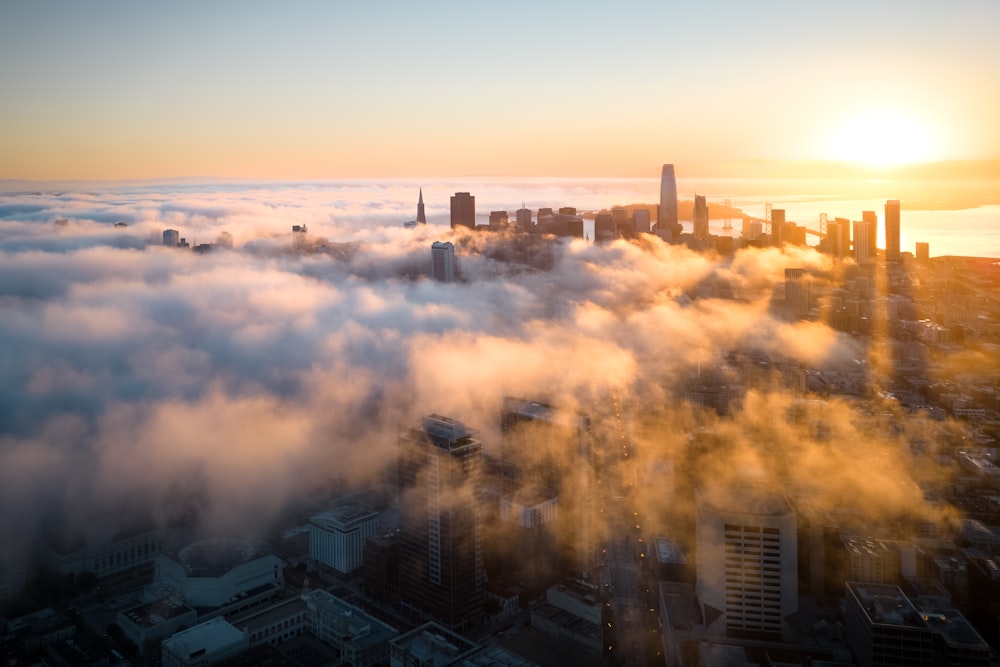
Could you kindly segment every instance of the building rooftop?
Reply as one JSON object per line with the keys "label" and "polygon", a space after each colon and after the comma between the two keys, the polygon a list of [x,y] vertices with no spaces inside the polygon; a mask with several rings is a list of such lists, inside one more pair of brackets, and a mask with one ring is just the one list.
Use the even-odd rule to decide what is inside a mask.
{"label": "building rooftop", "polygon": [[251,634],[257,630],[271,625],[273,622],[305,611],[307,607],[305,600],[301,597],[296,597],[269,607],[263,610],[253,609],[230,618],[230,622],[233,626],[244,630],[245,634]]}
{"label": "building rooftop", "polygon": [[139,627],[148,628],[165,622],[182,615],[193,612],[195,610],[176,597],[171,596],[140,605],[121,612],[127,619]]}
{"label": "building rooftop", "polygon": [[346,626],[343,630],[345,641],[350,641],[362,651],[383,644],[398,634],[397,630],[350,604],[324,590],[316,590],[301,596],[307,605],[322,616],[339,618],[346,621]]}
{"label": "building rooftop", "polygon": [[927,626],[942,636],[950,646],[960,646],[980,648],[989,651],[988,647],[983,639],[960,613],[954,609],[944,609],[942,610],[921,610],[920,614]]}
{"label": "building rooftop", "polygon": [[312,516],[309,521],[322,529],[346,531],[352,529],[360,523],[372,518],[377,518],[378,514],[372,507],[359,503],[347,503],[322,513]]}
{"label": "building rooftop", "polygon": [[480,646],[454,633],[435,623],[430,622],[394,639],[390,642],[391,646],[397,647],[412,655],[419,660],[422,667],[435,667],[453,664],[479,650]]}
{"label": "building rooftop", "polygon": [[245,642],[245,638],[242,632],[222,618],[217,617],[177,633],[163,642],[163,647],[168,649],[176,655],[185,656],[190,656],[200,652],[209,655],[231,646]]}
{"label": "building rooftop", "polygon": [[847,586],[861,605],[870,622],[876,625],[884,625],[906,627],[925,627],[921,615],[901,590],[896,586],[889,585],[848,582]]}
{"label": "building rooftop", "polygon": [[181,549],[176,559],[185,567],[189,576],[200,577],[219,576],[239,565],[248,562],[258,555],[257,549],[247,541],[234,538],[213,538],[195,542]]}

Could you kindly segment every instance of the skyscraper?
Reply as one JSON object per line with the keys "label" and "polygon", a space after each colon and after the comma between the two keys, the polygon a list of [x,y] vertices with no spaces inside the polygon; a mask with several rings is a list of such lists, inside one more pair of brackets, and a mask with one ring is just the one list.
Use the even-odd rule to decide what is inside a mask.
{"label": "skyscraper", "polygon": [[451,224],[451,228],[454,229],[459,226],[463,226],[474,230],[476,226],[475,215],[475,197],[466,192],[458,192],[450,198]]}
{"label": "skyscraper", "polygon": [[162,232],[163,245],[171,247],[177,247],[180,241],[179,232],[174,229],[167,229]]}
{"label": "skyscraper", "polygon": [[853,235],[854,239],[853,244],[855,261],[859,263],[867,262],[873,255],[873,250],[870,244],[871,235],[869,230],[870,225],[866,220],[853,221]]}
{"label": "skyscraper", "polygon": [[528,231],[532,226],[532,217],[531,210],[526,208],[522,203],[522,207],[516,211],[516,218],[518,229],[521,231]]}
{"label": "skyscraper", "polygon": [[482,444],[460,421],[432,414],[413,427],[401,427],[398,432],[398,462],[400,549],[400,595],[405,605],[428,615],[449,627],[460,629],[477,620],[482,613],[484,573],[480,543],[480,497]]}
{"label": "skyscraper", "polygon": [[771,639],[789,638],[795,630],[787,624],[798,610],[797,518],[794,511],[783,497],[762,489],[741,489],[738,495],[730,496],[721,488],[712,493],[703,493],[698,497],[696,534],[697,556],[697,590],[706,618],[715,618],[726,636]]}
{"label": "skyscraper", "polygon": [[877,249],[878,223],[876,211],[862,211],[862,221],[868,224],[868,239],[869,257],[875,257]]}
{"label": "skyscraper", "polygon": [[660,203],[658,212],[657,229],[662,230],[669,230],[674,236],[678,236],[678,209],[674,164],[664,164],[661,177]]}
{"label": "skyscraper", "polygon": [[704,239],[709,237],[709,215],[706,197],[701,195],[695,195],[693,214],[693,228],[694,236],[698,239]]}
{"label": "skyscraper", "polygon": [[888,200],[885,205],[885,259],[889,261],[898,261],[900,258],[900,200]]}
{"label": "skyscraper", "polygon": [[771,209],[771,237],[772,245],[779,248],[785,243],[786,221],[785,209]]}
{"label": "skyscraper", "polygon": [[432,278],[437,281],[444,282],[454,282],[455,273],[454,246],[451,242],[434,242],[432,245],[431,272]]}
{"label": "skyscraper", "polygon": [[422,188],[420,188],[417,209],[416,223],[426,224],[425,208],[424,203],[422,196]]}

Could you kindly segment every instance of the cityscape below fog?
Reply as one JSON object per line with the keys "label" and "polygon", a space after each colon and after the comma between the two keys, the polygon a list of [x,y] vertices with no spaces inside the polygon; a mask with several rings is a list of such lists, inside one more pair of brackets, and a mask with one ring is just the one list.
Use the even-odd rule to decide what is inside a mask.
{"label": "cityscape below fog", "polygon": [[941,253],[909,223],[905,198],[885,191],[878,209],[820,210],[795,220],[776,198],[677,194],[680,165],[664,164],[656,191],[631,190],[632,201],[539,201],[551,191],[526,191],[520,202],[477,210],[476,181],[446,197],[416,185],[410,215],[402,215],[373,187],[362,205],[323,187],[172,190],[17,191],[0,196],[0,335],[11,354],[0,366],[0,650],[10,665],[632,665],[678,666],[1000,665],[1000,262],[989,240],[972,243],[981,253]]}

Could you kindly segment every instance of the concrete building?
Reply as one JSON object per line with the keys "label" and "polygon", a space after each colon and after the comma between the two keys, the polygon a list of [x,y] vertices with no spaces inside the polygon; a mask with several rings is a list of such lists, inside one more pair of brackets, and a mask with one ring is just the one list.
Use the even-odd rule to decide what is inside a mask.
{"label": "concrete building", "polygon": [[84,573],[92,573],[100,579],[143,567],[151,567],[160,551],[162,543],[161,532],[144,525],[126,525],[113,518],[92,520],[83,531],[70,531],[46,538],[41,545],[41,558],[46,567],[59,574],[79,576]]}
{"label": "concrete building", "polygon": [[722,488],[703,492],[698,496],[696,535],[697,557],[697,590],[710,634],[765,639],[789,639],[795,635],[789,619],[798,611],[797,521],[795,512],[782,496],[762,489],[742,489],[739,495],[729,495]]}
{"label": "concrete building", "polygon": [[900,200],[888,200],[885,205],[885,259],[889,261],[899,261],[901,257],[900,248]]}
{"label": "concrete building", "polygon": [[432,245],[431,271],[433,279],[440,282],[454,282],[455,276],[455,264],[454,245],[450,242],[434,242]]}
{"label": "concrete building", "polygon": [[364,542],[367,537],[375,535],[378,531],[378,513],[370,507],[356,503],[349,503],[311,517],[309,525],[309,546],[310,558],[342,573],[347,574],[361,567]]}
{"label": "concrete building", "polygon": [[237,655],[248,648],[248,642],[242,632],[222,618],[215,618],[175,634],[163,642],[161,648],[161,667],[198,667],[214,664]]}
{"label": "concrete building", "polygon": [[481,646],[435,623],[427,623],[389,641],[389,667],[446,667],[452,665],[460,665],[467,659],[480,650]]}
{"label": "concrete building", "polygon": [[259,550],[246,541],[232,538],[217,538],[198,541],[182,549],[174,556],[163,554],[157,557],[155,581],[159,584],[164,584],[178,591],[189,605],[198,608],[216,608],[225,606],[232,601],[252,591],[273,595],[284,588],[284,563],[276,556]]}
{"label": "concrete building", "polygon": [[400,547],[400,591],[403,604],[453,628],[461,628],[478,619],[482,612],[485,575],[480,542],[481,518],[480,496],[482,443],[460,421],[434,414],[424,417],[417,426],[400,428],[398,432],[398,463]]}
{"label": "concrete building", "polygon": [[475,197],[468,192],[458,192],[450,198],[451,228],[463,227],[474,230],[476,228]]}
{"label": "concrete building", "polygon": [[267,644],[279,644],[299,636],[309,631],[309,611],[305,598],[300,596],[286,600],[262,609],[254,609],[228,618],[230,623],[243,633],[249,647],[254,647]]}
{"label": "concrete building", "polygon": [[897,586],[848,582],[846,586],[845,622],[847,643],[860,667],[930,667],[940,665],[961,665],[971,667],[988,667],[990,660],[990,648],[959,612],[952,609],[940,610],[919,610]]}
{"label": "concrete building", "polygon": [[319,639],[333,646],[340,654],[340,664],[347,664],[353,667],[369,667],[389,663],[389,642],[398,634],[396,630],[358,608],[323,590],[317,590],[303,595],[308,612],[307,616],[309,631]]}
{"label": "concrete building", "polygon": [[677,193],[675,173],[673,164],[664,164],[661,172],[660,199],[657,223],[657,230],[669,232],[675,237],[680,235],[678,215]]}
{"label": "concrete building", "polygon": [[116,620],[125,637],[131,641],[144,656],[147,644],[169,637],[181,629],[195,624],[197,620],[197,611],[176,597],[168,597],[140,604],[118,612]]}

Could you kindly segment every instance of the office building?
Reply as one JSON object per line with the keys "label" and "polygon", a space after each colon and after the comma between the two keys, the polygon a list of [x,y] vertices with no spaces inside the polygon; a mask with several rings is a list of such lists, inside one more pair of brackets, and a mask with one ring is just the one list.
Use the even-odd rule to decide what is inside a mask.
{"label": "office building", "polygon": [[657,230],[670,232],[675,237],[680,235],[675,173],[673,164],[665,164],[662,169],[661,177],[660,196],[657,225]]}
{"label": "office building", "polygon": [[484,601],[483,584],[485,580],[480,543],[481,517],[480,497],[482,444],[460,421],[437,415],[428,415],[417,426],[400,428],[398,432],[398,462],[400,549],[400,591],[403,604],[452,628],[463,628],[480,618]]}
{"label": "office building", "polygon": [[376,534],[378,530],[378,513],[371,508],[357,503],[349,503],[311,517],[309,524],[309,548],[310,558],[344,574],[348,574],[361,567],[363,550],[365,539]]}
{"label": "office building", "polygon": [[918,609],[898,587],[891,585],[847,582],[845,612],[847,643],[860,667],[928,667],[940,665],[955,665],[983,667],[990,665],[990,650],[988,645],[960,613],[953,609]]}
{"label": "office building", "polygon": [[400,540],[398,534],[374,536],[366,539],[363,549],[364,589],[366,594],[379,601],[394,604],[399,602],[399,556]]}
{"label": "office building", "polygon": [[417,212],[416,222],[422,224],[426,224],[425,206],[422,195],[422,188],[420,188],[418,197]]}
{"label": "office building", "polygon": [[236,628],[221,617],[217,617],[179,632],[163,642],[161,648],[161,666],[166,667],[199,667],[213,664],[238,655],[247,649],[248,642],[242,630]]}
{"label": "office building", "polygon": [[649,233],[650,231],[651,219],[649,209],[641,208],[643,209],[635,209],[632,214],[634,227],[637,233]]}
{"label": "office building", "polygon": [[617,227],[612,214],[601,213],[595,216],[594,225],[594,241],[598,243],[613,241],[618,236]]}
{"label": "office building", "polygon": [[527,209],[522,203],[522,207],[516,211],[516,220],[518,229],[522,231],[528,231],[532,226],[532,214],[530,209]]}
{"label": "office building", "polygon": [[885,205],[885,259],[889,261],[898,261],[900,257],[900,200],[888,200]]}
{"label": "office building", "polygon": [[708,238],[709,234],[709,215],[706,197],[701,195],[695,195],[693,214],[693,231],[695,238],[700,240]]}
{"label": "office building", "polygon": [[853,222],[853,235],[854,239],[853,243],[854,257],[855,261],[859,263],[864,263],[869,261],[874,255],[874,248],[870,244],[871,240],[870,223],[864,220]]}
{"label": "office building", "polygon": [[505,497],[523,489],[539,489],[539,496],[545,496],[545,491],[558,499],[559,520],[563,529],[559,531],[564,550],[573,555],[573,567],[577,574],[587,574],[595,563],[597,543],[594,516],[595,459],[590,417],[586,415],[556,408],[550,405],[513,397],[504,397],[501,415],[501,464]]}
{"label": "office building", "polygon": [[806,279],[805,268],[786,268],[784,272],[785,284],[785,304],[796,317],[804,317],[809,313],[810,303],[810,295],[809,284]]}
{"label": "office building", "polygon": [[476,226],[475,197],[467,192],[458,192],[450,198],[451,224],[451,228],[464,227],[474,230]]}
{"label": "office building", "polygon": [[868,224],[868,246],[871,258],[875,258],[877,254],[878,232],[878,224],[877,213],[874,211],[862,211],[862,221]]}
{"label": "office building", "polygon": [[172,229],[163,230],[162,237],[164,246],[173,247],[177,247],[180,243],[180,239],[178,230]]}
{"label": "office building", "polygon": [[709,634],[761,639],[788,639],[795,635],[789,620],[798,610],[797,518],[795,512],[783,497],[763,489],[748,488],[732,495],[720,488],[699,494],[697,505],[696,543],[697,553],[697,592],[702,605]]}
{"label": "office building", "polygon": [[851,246],[851,221],[845,218],[836,218],[833,223],[828,223],[827,238],[832,242],[830,253],[836,257],[841,258],[845,258],[850,256]]}
{"label": "office building", "polygon": [[454,245],[450,242],[434,242],[432,246],[431,271],[432,279],[441,282],[454,282],[455,276],[455,268]]}
{"label": "office building", "polygon": [[496,210],[489,213],[489,229],[495,231],[506,228],[509,223],[509,213],[505,210]]}
{"label": "office building", "polygon": [[337,663],[359,667],[372,667],[389,663],[389,642],[398,635],[397,631],[375,617],[324,590],[314,590],[302,596],[307,608],[306,623],[310,633],[337,650],[339,657]]}
{"label": "office building", "polygon": [[915,258],[922,261],[929,260],[929,242],[916,242],[915,247]]}
{"label": "office building", "polygon": [[780,248],[785,242],[785,236],[786,218],[784,209],[771,209],[771,241],[773,246]]}

